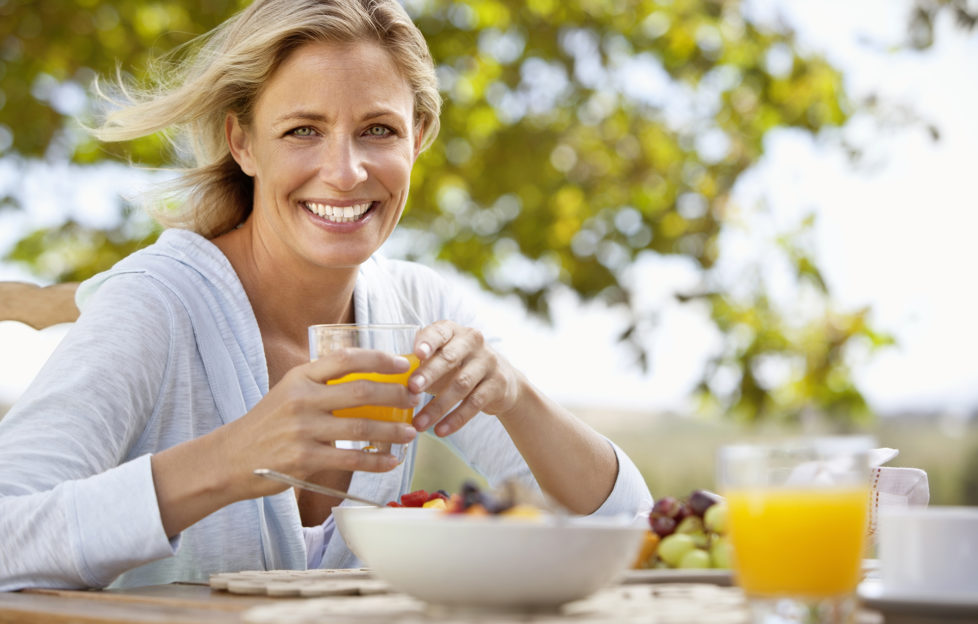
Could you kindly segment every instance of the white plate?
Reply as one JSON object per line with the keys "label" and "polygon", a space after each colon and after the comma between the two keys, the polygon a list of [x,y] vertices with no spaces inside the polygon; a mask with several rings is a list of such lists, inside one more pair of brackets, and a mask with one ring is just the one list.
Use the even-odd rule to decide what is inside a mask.
{"label": "white plate", "polygon": [[966,594],[940,595],[931,594],[923,595],[915,595],[902,592],[898,594],[887,593],[880,579],[868,578],[858,586],[858,594],[865,606],[882,612],[915,613],[920,614],[948,616],[969,616],[978,617],[978,592]]}
{"label": "white plate", "polygon": [[[695,583],[712,584],[720,586],[730,586],[734,584],[732,571],[728,569],[663,569],[633,569],[626,572],[620,582],[624,584],[680,583]],[[863,564],[863,572],[868,577],[875,577],[878,572],[878,561],[874,559],[864,559]]]}
{"label": "white plate", "polygon": [[721,586],[731,586],[733,582],[732,571],[725,569],[634,569],[626,572],[620,582],[624,584],[680,583],[696,583],[711,584]]}

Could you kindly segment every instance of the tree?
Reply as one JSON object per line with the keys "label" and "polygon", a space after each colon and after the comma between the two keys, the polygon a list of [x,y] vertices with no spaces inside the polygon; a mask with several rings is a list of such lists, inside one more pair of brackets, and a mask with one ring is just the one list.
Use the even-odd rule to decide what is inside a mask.
{"label": "tree", "polygon": [[[838,310],[805,242],[807,224],[777,242],[802,297],[813,303],[803,317],[783,309],[770,298],[761,272],[733,286],[714,275],[721,232],[737,223],[741,209],[730,201],[735,183],[763,155],[765,135],[776,128],[795,128],[817,136],[844,123],[852,111],[838,71],[823,59],[801,54],[789,27],[757,24],[744,16],[740,2],[713,0],[466,0],[405,0],[405,5],[427,37],[439,70],[445,102],[440,139],[418,162],[403,226],[417,231],[409,256],[423,261],[446,260],[496,294],[516,296],[533,312],[547,318],[549,297],[562,288],[627,311],[631,318],[620,338],[635,347],[637,362],[645,365],[656,323],[633,304],[642,285],[629,281],[629,268],[645,254],[685,257],[702,277],[699,288],[675,295],[690,306],[705,306],[724,340],[697,388],[702,408],[747,421],[797,420],[814,411],[845,427],[871,416],[848,368],[852,348],[877,349],[890,341],[869,326],[869,310]],[[159,140],[143,140],[127,146],[99,146],[82,136],[67,115],[86,112],[84,99],[72,109],[64,95],[86,88],[93,75],[113,72],[117,58],[138,77],[145,73],[150,57],[208,29],[246,3],[242,0],[171,2],[79,0],[67,7],[61,0],[0,0],[3,108],[0,112],[0,148],[6,142],[13,158],[71,159],[81,165],[130,156],[141,164],[161,165],[166,155]],[[127,218],[118,227],[97,231],[74,222],[30,233],[10,251],[8,259],[29,264],[43,279],[82,279],[153,239],[155,231],[135,228]],[[51,254],[74,259],[45,274],[42,258]],[[6,197],[7,209],[15,209],[16,197]]]}

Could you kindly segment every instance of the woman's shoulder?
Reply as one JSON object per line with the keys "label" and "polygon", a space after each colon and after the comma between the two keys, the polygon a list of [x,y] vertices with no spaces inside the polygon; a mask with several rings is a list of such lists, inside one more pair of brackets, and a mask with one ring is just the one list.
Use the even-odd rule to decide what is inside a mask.
{"label": "woman's shoulder", "polygon": [[363,267],[369,271],[372,266],[387,276],[402,282],[416,282],[445,283],[445,278],[441,273],[430,266],[414,261],[390,258],[376,253]]}
{"label": "woman's shoulder", "polygon": [[410,305],[416,312],[418,318],[426,322],[443,319],[453,320],[465,325],[477,325],[477,315],[472,308],[468,289],[462,282],[462,278],[458,278],[429,266],[417,262],[386,258],[376,254],[368,264],[372,264],[372,270],[366,272],[379,284],[382,279],[395,292],[402,305]]}
{"label": "woman's shoulder", "polygon": [[80,312],[78,324],[110,325],[115,327],[149,325],[156,327],[164,323],[169,325],[173,314],[174,297],[149,274],[134,272],[122,272],[106,276],[100,280],[98,287],[90,292],[76,295]]}

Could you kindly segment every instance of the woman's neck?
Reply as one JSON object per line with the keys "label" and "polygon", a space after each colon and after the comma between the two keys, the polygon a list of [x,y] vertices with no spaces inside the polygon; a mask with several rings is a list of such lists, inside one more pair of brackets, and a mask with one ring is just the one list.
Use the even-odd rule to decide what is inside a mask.
{"label": "woman's neck", "polygon": [[270,252],[255,239],[246,225],[212,240],[226,256],[237,274],[249,299],[264,339],[285,340],[294,344],[306,344],[308,325],[324,323],[350,323],[354,322],[353,295],[357,272],[357,268],[326,269],[301,263],[295,258],[287,259]]}

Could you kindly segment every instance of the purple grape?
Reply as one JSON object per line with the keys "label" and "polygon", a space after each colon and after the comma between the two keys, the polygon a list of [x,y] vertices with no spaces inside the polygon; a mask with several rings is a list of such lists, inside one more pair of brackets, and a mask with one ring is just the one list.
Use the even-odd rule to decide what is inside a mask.
{"label": "purple grape", "polygon": [[676,497],[666,496],[656,500],[651,513],[671,518],[675,518],[681,511],[683,505]]}
{"label": "purple grape", "polygon": [[653,514],[650,518],[650,524],[652,531],[661,537],[665,537],[674,533],[677,525],[676,521],[671,517]]}
{"label": "purple grape", "polygon": [[688,500],[688,506],[695,515],[702,517],[706,510],[719,500],[719,496],[711,492],[703,490],[694,490],[691,494]]}

